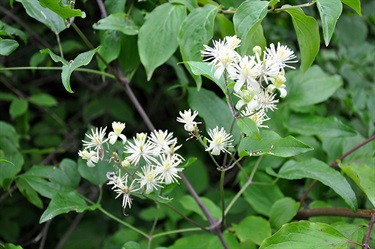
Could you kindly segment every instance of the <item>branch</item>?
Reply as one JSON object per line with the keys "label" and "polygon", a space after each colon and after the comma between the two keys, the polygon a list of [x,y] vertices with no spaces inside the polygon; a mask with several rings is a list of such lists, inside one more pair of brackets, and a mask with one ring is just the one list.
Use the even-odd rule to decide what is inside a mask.
{"label": "branch", "polygon": [[294,219],[301,220],[307,219],[311,217],[322,216],[333,216],[348,217],[357,218],[370,219],[375,216],[375,210],[366,210],[360,209],[356,212],[353,212],[352,209],[348,208],[311,208],[313,209],[302,210],[298,211]]}

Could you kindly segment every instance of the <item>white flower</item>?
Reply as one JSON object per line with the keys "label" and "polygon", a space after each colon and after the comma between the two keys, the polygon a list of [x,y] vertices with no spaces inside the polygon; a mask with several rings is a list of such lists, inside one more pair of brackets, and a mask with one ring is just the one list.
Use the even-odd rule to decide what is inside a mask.
{"label": "white flower", "polygon": [[122,177],[117,176],[114,172],[109,172],[107,173],[107,177],[110,181],[106,184],[109,185],[113,185],[112,188],[117,194],[116,199],[123,194],[122,207],[125,209],[128,205],[130,209],[131,207],[132,202],[131,193],[137,192],[135,191],[139,190],[135,187],[135,180],[133,180],[129,187],[128,184],[128,175],[126,175]]}
{"label": "white flower", "polygon": [[138,172],[136,173],[139,178],[137,179],[136,179],[139,183],[141,188],[146,187],[145,192],[145,194],[147,194],[151,193],[155,188],[156,191],[159,187],[163,187],[160,184],[160,179],[157,175],[154,170],[154,166],[150,165],[148,165],[142,167],[142,173]]}
{"label": "white flower", "polygon": [[103,144],[107,142],[108,139],[105,139],[105,132],[107,127],[104,128],[100,127],[99,131],[98,128],[95,128],[95,133],[93,129],[91,129],[91,133],[93,134],[84,134],[91,140],[89,141],[82,140],[85,149],[94,148],[95,152],[96,150],[97,156],[98,158],[103,159],[104,155],[104,151]]}
{"label": "white flower", "polygon": [[258,99],[256,94],[255,93],[252,89],[253,88],[248,88],[250,89],[245,89],[241,90],[239,94],[237,94],[235,93],[236,96],[240,97],[240,99],[237,103],[236,105],[236,109],[241,110],[245,105],[247,109],[256,110],[259,106],[259,104],[257,100]]}
{"label": "white flower", "polygon": [[270,44],[270,48],[266,48],[266,59],[267,61],[271,61],[275,64],[276,64],[280,67],[287,67],[295,69],[296,68],[288,65],[286,64],[288,63],[295,63],[299,61],[293,59],[297,58],[296,57],[293,51],[286,46],[284,45],[280,45],[280,43],[277,44],[277,48],[276,49],[274,43]]}
{"label": "white flower", "polygon": [[155,155],[155,156],[159,156],[161,152],[162,153],[168,153],[170,150],[170,146],[175,145],[177,142],[177,138],[173,138],[173,133],[168,133],[168,130],[163,131],[161,130],[154,130],[150,135],[150,142],[154,144],[155,146],[155,151],[154,149]]}
{"label": "white flower", "polygon": [[87,165],[90,167],[94,167],[97,162],[99,161],[99,157],[97,156],[97,152],[95,151],[91,151],[83,150],[78,152],[79,156],[85,160],[87,160]]}
{"label": "white flower", "polygon": [[260,73],[259,72],[259,67],[255,61],[254,57],[250,57],[246,56],[242,58],[241,58],[238,64],[235,65],[236,73],[236,74],[232,76],[232,79],[236,80],[236,82],[234,86],[234,90],[237,94],[241,91],[241,87],[246,83],[245,88],[251,87],[256,93],[260,93],[260,86],[257,80],[256,79]]}
{"label": "white flower", "polygon": [[250,110],[246,108],[242,113],[241,113],[243,117],[248,117],[254,121],[257,126],[257,127],[262,128],[270,128],[266,125],[263,125],[263,122],[270,120],[270,119],[267,115],[263,109],[259,110],[258,112],[254,112],[254,110]]}
{"label": "white flower", "polygon": [[177,174],[182,171],[183,171],[183,168],[177,168],[177,167],[181,162],[181,160],[175,155],[170,155],[164,156],[166,155],[161,155],[160,160],[157,164],[155,168],[155,174],[160,175],[160,180],[165,182],[165,184],[170,184],[174,182],[177,182],[177,178],[181,177]]}
{"label": "white flower", "polygon": [[209,152],[213,155],[220,155],[220,152],[224,152],[231,153],[226,149],[229,147],[233,147],[231,137],[233,136],[225,132],[223,127],[219,130],[217,126],[216,128],[212,130],[210,129],[209,128],[208,133],[211,139],[207,139],[210,143],[209,147],[206,148],[206,151],[211,151]]}
{"label": "white flower", "polygon": [[146,141],[147,135],[148,134],[142,133],[137,133],[135,138],[133,138],[134,140],[134,144],[128,141],[126,146],[125,147],[126,151],[125,152],[131,155],[126,158],[129,162],[130,162],[134,164],[138,164],[141,157],[144,158],[147,163],[150,163],[150,161],[155,161],[155,158],[153,157],[154,153],[155,146],[149,141]]}
{"label": "white flower", "polygon": [[205,49],[201,51],[201,54],[207,58],[203,61],[211,61],[210,64],[214,65],[215,69],[214,77],[219,79],[226,69],[230,76],[235,72],[234,68],[234,64],[240,57],[238,53],[234,49],[239,46],[240,40],[236,37],[226,37],[221,41],[213,41],[214,48],[204,45]]}
{"label": "white flower", "polygon": [[125,135],[121,134],[125,127],[125,123],[117,122],[113,122],[112,125],[113,131],[108,134],[109,143],[114,144],[118,138],[119,136],[122,140],[124,144],[125,143],[127,139]]}
{"label": "white flower", "polygon": [[187,110],[186,110],[183,112],[180,111],[179,113],[181,117],[177,117],[177,121],[181,123],[184,123],[184,129],[189,132],[193,132],[198,123],[199,124],[201,123],[199,122],[195,122],[194,120],[198,113],[197,111],[194,111],[193,115],[191,112],[191,109]]}
{"label": "white flower", "polygon": [[284,84],[286,81],[286,79],[283,72],[282,72],[275,77],[276,78],[271,79],[272,83],[267,88],[267,90],[271,93],[273,93],[277,88],[280,92],[280,97],[282,98],[286,97],[287,93],[286,88],[285,90],[286,85]]}
{"label": "white flower", "polygon": [[278,108],[276,106],[276,104],[280,101],[277,99],[275,99],[275,94],[270,93],[267,91],[260,91],[262,92],[258,94],[258,102],[260,107],[258,107],[265,110],[263,111],[267,111],[269,110],[273,111]]}

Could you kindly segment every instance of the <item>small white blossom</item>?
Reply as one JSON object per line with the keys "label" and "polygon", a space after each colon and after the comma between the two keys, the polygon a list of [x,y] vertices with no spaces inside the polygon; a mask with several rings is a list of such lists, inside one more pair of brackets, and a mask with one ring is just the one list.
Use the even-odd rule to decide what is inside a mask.
{"label": "small white blossom", "polygon": [[226,149],[229,147],[233,147],[231,138],[232,136],[225,131],[223,127],[219,130],[218,126],[216,128],[208,130],[208,133],[211,139],[207,139],[210,143],[210,144],[206,149],[206,151],[208,151],[213,155],[220,155],[220,152],[224,152],[231,153]]}
{"label": "small white blossom", "polygon": [[184,129],[189,132],[193,132],[197,125],[198,124],[200,124],[200,122],[195,122],[194,120],[198,113],[197,111],[194,111],[192,115],[191,110],[191,109],[187,110],[186,110],[183,112],[180,111],[179,113],[181,117],[177,117],[177,121],[181,123],[184,123]]}
{"label": "small white blossom", "polygon": [[257,127],[262,128],[270,128],[266,125],[263,125],[264,122],[270,120],[270,119],[267,115],[263,109],[261,109],[257,112],[254,112],[254,110],[250,110],[246,108],[242,113],[241,111],[242,116],[244,117],[248,117],[254,121],[257,126]]}
{"label": "small white blossom", "polygon": [[79,155],[82,159],[87,160],[87,165],[90,167],[94,167],[97,162],[99,161],[99,157],[97,156],[97,152],[95,151],[91,151],[83,150],[78,152]]}
{"label": "small white blossom", "polygon": [[117,176],[114,172],[109,172],[107,173],[107,177],[110,181],[106,184],[109,185],[113,185],[112,188],[117,194],[116,199],[123,194],[122,207],[125,209],[128,205],[130,209],[131,207],[132,202],[131,193],[135,193],[138,190],[135,185],[135,180],[133,180],[129,187],[128,184],[128,175],[125,175],[122,177]]}
{"label": "small white blossom", "polygon": [[253,92],[252,88],[248,88],[250,89],[245,89],[241,90],[239,94],[234,94],[239,97],[240,97],[240,100],[237,102],[236,107],[237,110],[241,110],[244,106],[248,109],[253,110],[257,109],[259,107],[258,98],[254,91]]}
{"label": "small white blossom", "polygon": [[283,72],[282,72],[273,79],[271,79],[272,83],[267,88],[267,90],[271,93],[272,93],[277,89],[278,89],[280,93],[280,97],[282,98],[286,97],[287,93],[286,88],[285,90],[286,86],[284,83],[286,82],[286,79]]}
{"label": "small white blossom", "polygon": [[280,45],[280,43],[277,44],[277,48],[276,49],[274,43],[270,44],[270,48],[266,48],[266,60],[271,62],[277,65],[282,68],[287,67],[295,69],[296,68],[288,65],[286,64],[288,63],[295,63],[299,61],[293,59],[297,58],[296,57],[293,51],[290,49],[285,45]]}
{"label": "small white blossom", "polygon": [[161,152],[162,153],[167,153],[170,151],[170,146],[174,145],[177,143],[177,139],[175,138],[173,138],[173,132],[169,133],[168,130],[163,131],[161,130],[154,130],[150,135],[150,142],[154,144],[155,146],[155,151],[154,149],[155,155],[155,156],[159,156]]}
{"label": "small white blossom", "polygon": [[105,132],[107,127],[104,128],[100,127],[99,131],[98,128],[95,128],[95,132],[92,128],[91,131],[92,134],[87,134],[86,132],[85,136],[91,140],[87,141],[83,140],[82,139],[83,145],[86,149],[92,148],[96,151],[97,155],[98,158],[103,159],[104,155],[104,151],[103,144],[107,142],[108,139],[105,139]]}
{"label": "small white blossom", "polygon": [[258,102],[260,107],[258,107],[265,110],[263,111],[267,111],[269,110],[273,111],[278,108],[276,106],[276,104],[280,101],[277,99],[275,99],[275,94],[270,93],[267,91],[261,91],[260,95],[259,93],[258,96]]}
{"label": "small white blossom", "polygon": [[123,142],[124,143],[125,143],[127,139],[125,135],[121,134],[125,127],[125,123],[117,122],[113,122],[112,125],[113,131],[108,134],[109,143],[113,144],[118,140],[116,139],[121,138]]}
{"label": "small white blossom", "polygon": [[155,147],[150,141],[146,141],[147,135],[148,134],[142,133],[137,133],[135,138],[134,139],[134,144],[129,141],[127,141],[127,145],[125,147],[126,151],[125,152],[129,154],[130,154],[126,159],[130,162],[134,164],[138,164],[140,159],[144,158],[147,163],[150,163],[151,161],[155,161],[154,155],[154,151]]}
{"label": "small white blossom", "polygon": [[177,167],[181,162],[181,160],[175,155],[170,155],[164,156],[166,155],[161,155],[160,160],[157,164],[155,168],[155,174],[160,175],[160,180],[166,184],[170,184],[178,181],[176,179],[181,177],[177,174],[182,171],[183,171],[183,168],[177,168]]}
{"label": "small white blossom", "polygon": [[158,176],[157,175],[154,170],[154,166],[150,165],[148,165],[142,167],[142,174],[141,172],[137,172],[136,174],[139,178],[135,179],[139,182],[141,188],[146,187],[145,192],[145,194],[149,194],[150,193],[154,190],[157,190],[158,188],[162,188],[161,184],[160,183],[160,177]]}
{"label": "small white blossom", "polygon": [[238,93],[240,92],[243,85],[245,84],[245,88],[246,90],[249,86],[250,87],[257,93],[259,93],[261,88],[260,87],[259,82],[256,80],[259,74],[259,67],[255,61],[254,57],[244,56],[246,57],[241,58],[238,64],[235,65],[236,73],[236,74],[232,76],[232,79],[237,81],[236,82],[234,86],[234,90],[237,94]]}

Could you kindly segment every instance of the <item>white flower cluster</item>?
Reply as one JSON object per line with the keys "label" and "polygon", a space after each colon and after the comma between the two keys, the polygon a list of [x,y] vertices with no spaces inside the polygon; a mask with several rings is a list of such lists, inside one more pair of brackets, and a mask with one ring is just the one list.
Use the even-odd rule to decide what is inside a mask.
{"label": "white flower cluster", "polygon": [[234,95],[240,99],[234,107],[240,112],[243,117],[250,117],[261,127],[268,127],[261,124],[269,119],[265,111],[276,109],[276,104],[279,102],[274,93],[278,90],[280,98],[284,98],[287,94],[285,83],[286,81],[284,67],[295,68],[287,64],[297,62],[294,52],[286,46],[278,44],[276,48],[273,43],[264,52],[258,45],[253,48],[254,55],[250,56],[247,55],[242,57],[234,50],[239,47],[241,40],[234,36],[226,36],[223,40],[213,41],[213,48],[205,45],[201,53],[204,57],[204,61],[210,61],[215,70],[214,75],[218,80],[224,74],[226,79],[234,80],[234,88],[233,86]]}
{"label": "white flower cluster", "polygon": [[[82,140],[84,149],[78,152],[79,156],[86,160],[89,167],[94,167],[100,160],[104,160],[105,153],[111,155],[109,162],[114,161],[116,168],[115,172],[107,172],[108,183],[117,194],[116,199],[123,194],[123,200],[122,205],[124,209],[128,206],[131,207],[132,199],[130,195],[135,193],[138,194],[150,194],[151,192],[160,190],[165,185],[177,182],[178,184],[179,174],[184,168],[177,168],[183,160],[183,157],[175,152],[182,146],[177,144],[177,138],[173,138],[173,133],[167,131],[155,130],[149,136],[145,133],[138,133],[133,137],[133,141],[129,141],[125,135],[121,134],[125,127],[125,123],[113,122],[112,125],[113,131],[106,136],[106,128],[97,128],[91,130],[91,134],[86,134],[87,141]],[[109,144],[115,144],[118,139],[121,139],[123,145],[124,151],[120,153],[121,157],[115,152],[109,152]],[[127,184],[130,179],[131,183]]]}
{"label": "white flower cluster", "polygon": [[[215,127],[217,128],[207,130],[210,138],[206,138],[209,143],[209,146],[206,146],[205,150],[209,152],[212,155],[220,155],[221,152],[231,154],[228,150],[229,147],[233,147],[232,142],[232,135],[227,133],[223,127],[219,131],[219,127]],[[190,133],[192,137],[200,138],[200,132],[197,126],[200,122],[193,121],[198,114],[197,110],[192,113],[191,109],[179,113],[181,117],[177,117],[177,121],[184,124],[184,129]]]}

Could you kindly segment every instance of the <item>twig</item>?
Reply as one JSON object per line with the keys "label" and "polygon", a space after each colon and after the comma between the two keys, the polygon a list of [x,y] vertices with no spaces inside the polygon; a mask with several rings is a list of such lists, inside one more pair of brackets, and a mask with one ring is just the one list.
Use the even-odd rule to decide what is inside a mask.
{"label": "twig", "polygon": [[365,238],[365,242],[363,246],[364,248],[365,249],[370,249],[370,246],[369,245],[371,233],[375,222],[375,212],[373,212],[369,225],[369,227]]}
{"label": "twig", "polygon": [[306,219],[317,216],[335,216],[346,217],[359,218],[370,219],[374,217],[375,215],[375,210],[366,210],[360,209],[356,212],[353,212],[352,209],[348,208],[331,208],[327,207],[329,208],[315,208],[303,210],[298,211],[297,215],[295,217],[297,220]]}
{"label": "twig", "polygon": [[107,12],[105,8],[105,6],[102,0],[97,0],[97,3],[103,18],[107,17],[108,16]]}

